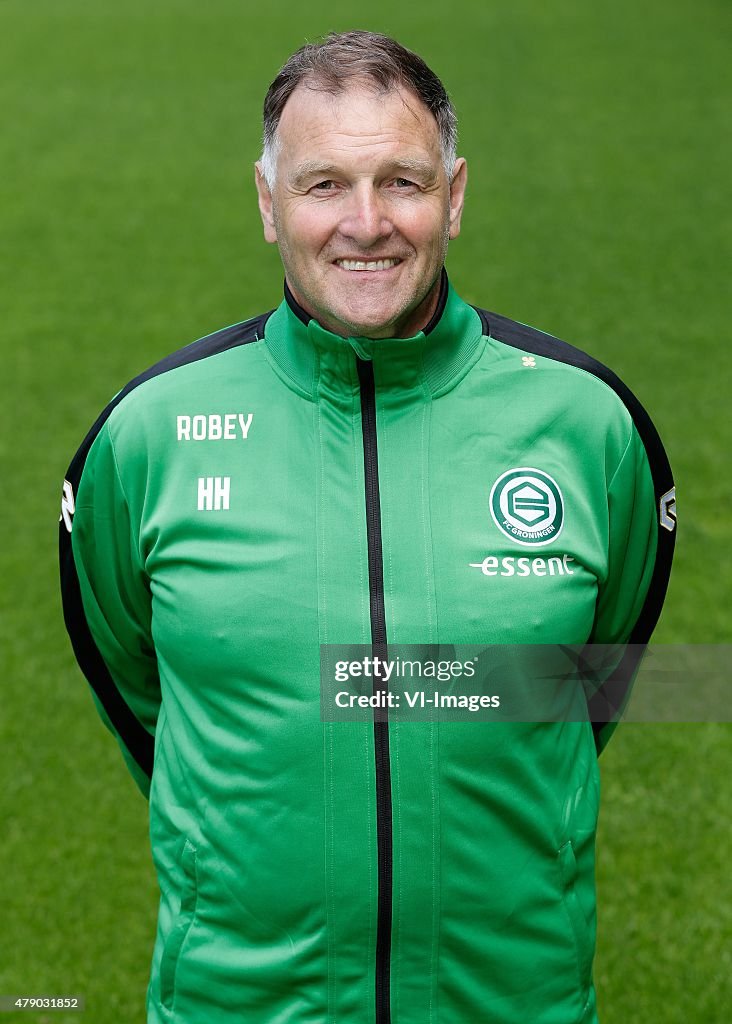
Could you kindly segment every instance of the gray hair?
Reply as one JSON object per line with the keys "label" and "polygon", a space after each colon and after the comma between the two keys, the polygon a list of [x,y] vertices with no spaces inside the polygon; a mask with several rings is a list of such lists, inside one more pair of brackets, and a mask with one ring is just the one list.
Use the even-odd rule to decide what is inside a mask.
{"label": "gray hair", "polygon": [[421,99],[436,119],[440,138],[443,161],[448,178],[452,175],[457,149],[457,116],[441,81],[420,57],[387,35],[357,30],[342,33],[331,33],[321,41],[304,45],[288,59],[270,86],[265,99],[263,112],[264,130],[261,162],[263,175],[270,190],[275,186],[277,160],[281,145],[277,127],[284,107],[296,87],[307,78],[309,86],[335,94],[342,91],[352,79],[369,79],[382,94],[401,86],[409,89]]}

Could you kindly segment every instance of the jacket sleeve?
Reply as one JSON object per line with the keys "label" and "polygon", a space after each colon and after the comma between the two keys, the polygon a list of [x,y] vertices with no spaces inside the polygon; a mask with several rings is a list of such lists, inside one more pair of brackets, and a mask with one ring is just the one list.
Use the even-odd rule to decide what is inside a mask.
{"label": "jacket sleeve", "polygon": [[136,783],[147,798],[152,772],[155,731],[161,700],[157,663],[151,633],[151,592],[138,549],[136,528],[123,490],[108,422],[95,425],[70,466],[64,486],[60,532],[61,587],[65,622],[79,664],[91,687],[94,701],[103,722],[116,738]]}
{"label": "jacket sleeve", "polygon": [[626,706],[644,651],[659,617],[669,579],[675,535],[675,492],[667,459],[658,436],[646,416],[643,439],[634,423],[628,444],[608,487],[608,572],[598,594],[592,644],[602,645],[600,658],[615,664],[589,701],[598,755],[604,749]]}

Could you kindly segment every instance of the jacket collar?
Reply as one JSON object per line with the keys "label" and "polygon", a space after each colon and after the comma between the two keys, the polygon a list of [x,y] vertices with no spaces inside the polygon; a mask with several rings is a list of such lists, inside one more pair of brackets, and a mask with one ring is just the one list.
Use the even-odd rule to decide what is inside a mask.
{"label": "jacket collar", "polygon": [[265,343],[278,368],[289,384],[309,398],[316,399],[319,393],[338,393],[358,389],[356,356],[373,362],[376,390],[402,393],[421,391],[436,396],[454,386],[462,377],[479,353],[482,337],[482,324],[476,311],[459,297],[450,284],[447,273],[443,267],[437,306],[431,320],[412,337],[375,339],[340,336],[323,327],[296,302],[285,282],[285,299],[266,322]]}

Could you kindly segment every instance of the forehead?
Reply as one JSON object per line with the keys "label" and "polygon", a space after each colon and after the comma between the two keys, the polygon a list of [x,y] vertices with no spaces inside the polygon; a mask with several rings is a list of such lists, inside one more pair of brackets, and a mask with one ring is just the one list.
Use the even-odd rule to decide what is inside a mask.
{"label": "forehead", "polygon": [[416,94],[402,87],[383,93],[364,83],[352,84],[336,94],[301,83],[295,89],[284,106],[277,131],[281,142],[280,159],[291,167],[304,160],[324,158],[345,160],[390,157],[398,151],[400,155],[419,155],[439,162],[441,156],[439,132],[435,118]]}

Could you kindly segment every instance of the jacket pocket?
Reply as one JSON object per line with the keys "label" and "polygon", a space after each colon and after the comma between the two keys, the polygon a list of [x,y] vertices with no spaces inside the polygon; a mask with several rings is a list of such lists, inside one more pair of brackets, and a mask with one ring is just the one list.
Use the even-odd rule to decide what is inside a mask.
{"label": "jacket pocket", "polygon": [[559,869],[562,885],[562,902],[570,924],[575,946],[579,977],[583,988],[589,986],[594,952],[594,940],[578,898],[576,889],[577,883],[577,866],[574,849],[570,839],[560,847],[558,854]]}
{"label": "jacket pocket", "polygon": [[195,915],[197,895],[196,866],[196,847],[186,838],[181,857],[181,863],[184,879],[181,899],[180,910],[164,946],[159,970],[160,990],[160,1001],[167,1010],[172,1010],[175,988],[176,975],[182,948],[191,927]]}

